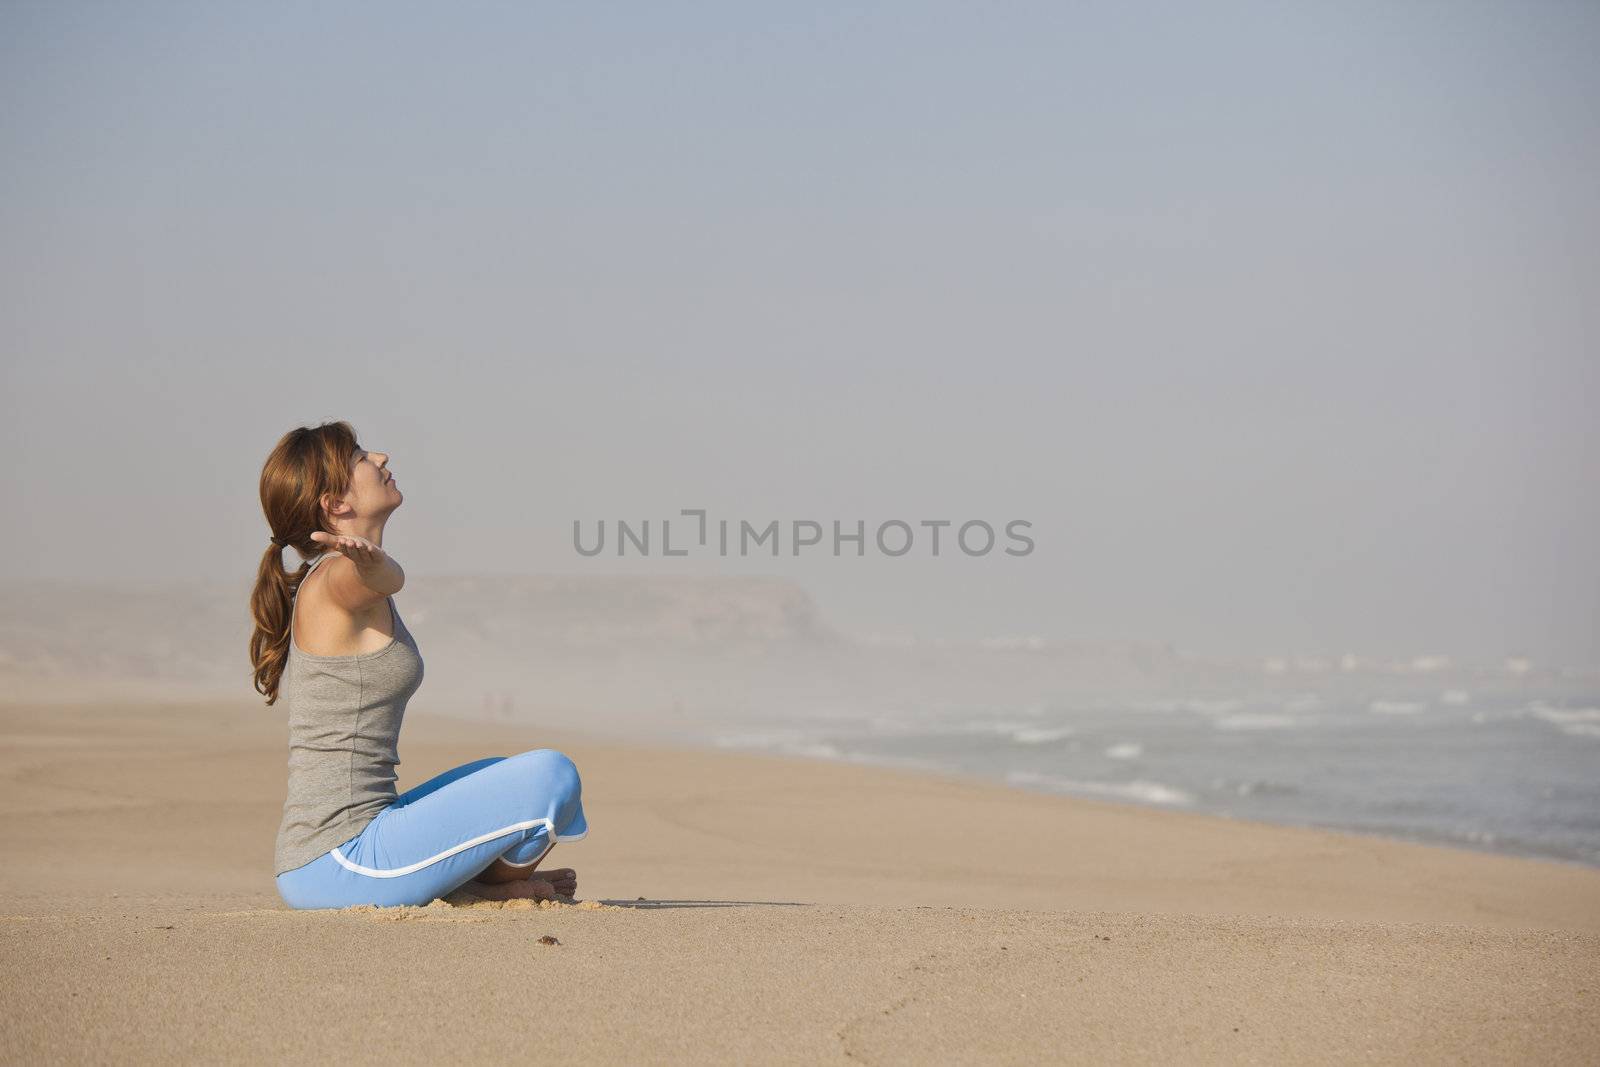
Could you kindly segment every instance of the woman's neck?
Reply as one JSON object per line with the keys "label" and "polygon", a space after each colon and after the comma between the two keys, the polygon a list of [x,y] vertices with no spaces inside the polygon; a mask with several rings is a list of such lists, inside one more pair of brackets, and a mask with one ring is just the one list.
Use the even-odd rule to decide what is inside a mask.
{"label": "woman's neck", "polygon": [[347,524],[337,532],[350,536],[360,537],[381,548],[385,523],[382,519],[365,522],[357,520]]}

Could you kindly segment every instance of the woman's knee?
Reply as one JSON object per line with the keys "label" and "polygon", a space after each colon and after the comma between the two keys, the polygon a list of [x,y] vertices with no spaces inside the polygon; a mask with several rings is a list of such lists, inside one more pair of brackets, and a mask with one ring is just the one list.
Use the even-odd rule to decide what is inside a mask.
{"label": "woman's knee", "polygon": [[575,764],[565,753],[552,749],[538,749],[524,752],[512,758],[525,768],[533,781],[543,788],[552,788],[559,792],[577,795],[581,790],[581,777]]}
{"label": "woman's knee", "polygon": [[582,781],[574,761],[564,753],[553,749],[539,749],[520,753],[506,761],[508,768],[516,768],[518,802],[526,807],[529,818],[549,821],[548,834],[567,834],[571,827],[579,823],[582,810]]}

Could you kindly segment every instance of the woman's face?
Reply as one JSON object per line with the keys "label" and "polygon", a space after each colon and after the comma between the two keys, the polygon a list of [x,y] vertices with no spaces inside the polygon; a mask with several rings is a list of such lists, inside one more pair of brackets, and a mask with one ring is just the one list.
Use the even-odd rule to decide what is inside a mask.
{"label": "woman's face", "polygon": [[393,511],[404,499],[395,480],[387,469],[389,458],[385,453],[365,450],[358,446],[352,457],[351,484],[344,497],[357,516],[375,516]]}

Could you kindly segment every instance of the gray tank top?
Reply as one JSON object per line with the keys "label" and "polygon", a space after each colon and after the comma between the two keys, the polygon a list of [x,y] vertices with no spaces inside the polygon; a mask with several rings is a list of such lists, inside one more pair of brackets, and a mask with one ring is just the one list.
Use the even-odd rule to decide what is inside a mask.
{"label": "gray tank top", "polygon": [[[275,875],[296,869],[354,838],[396,798],[398,740],[406,705],[423,681],[423,661],[413,637],[403,623],[391,597],[387,598],[393,621],[393,640],[378,651],[348,656],[316,656],[301,651],[294,640],[291,608],[290,645],[281,687],[287,701],[289,729],[288,791],[275,848]],[[338,554],[327,551],[313,561],[299,589],[319,564]]]}

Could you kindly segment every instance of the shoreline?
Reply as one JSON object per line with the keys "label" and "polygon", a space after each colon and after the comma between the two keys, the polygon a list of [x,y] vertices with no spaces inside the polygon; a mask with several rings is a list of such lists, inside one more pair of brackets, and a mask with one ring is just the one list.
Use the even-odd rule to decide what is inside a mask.
{"label": "shoreline", "polygon": [[[821,858],[845,835],[960,842],[959,855],[978,859],[1010,853],[1029,833],[1040,837],[1062,826],[1085,836],[1079,847],[1100,868],[1138,873],[1146,857],[1114,846],[1138,841],[1171,866],[1170,878],[1196,878],[1232,864],[1314,863],[1322,876],[1356,889],[1355,871],[1386,878],[1385,867],[1449,870],[1451,877],[1490,878],[1510,906],[1522,890],[1510,888],[1526,876],[1586,887],[1594,905],[1570,927],[1600,933],[1600,871],[1587,865],[1336,829],[1263,822],[1213,813],[1027,789],[979,775],[712,747],[651,737],[638,742],[568,729],[544,730],[431,709],[409,713],[401,740],[398,792],[460,762],[532,747],[556,747],[570,752],[584,773],[586,809],[604,821],[608,805],[626,796],[625,810],[680,792],[680,785],[658,781],[658,766],[673,766],[726,788],[819,791],[839,799],[806,802],[827,816],[788,831]],[[230,761],[247,767],[256,821],[266,830],[233,846],[247,873],[251,848],[269,850],[282,804],[286,730],[274,707],[184,699],[172,702],[0,704],[0,725],[21,755],[31,747],[14,727],[21,720],[33,720],[32,732],[52,732],[52,721],[107,725],[126,742],[147,742],[164,727],[203,750],[224,741]],[[1026,909],[1120,910],[1095,904],[1105,885],[1060,904],[1015,886],[998,902]],[[1325,910],[1285,904],[1287,914],[1359,919],[1363,909],[1336,902],[1319,890],[1309,867],[1293,877]],[[1253,911],[1202,894],[1190,898],[1194,914],[1243,914]],[[913,904],[941,906],[969,901],[964,892],[922,891]],[[1072,878],[1074,865],[1055,856],[1037,875]],[[626,865],[602,836],[565,847],[601,851]],[[1444,918],[1431,903],[1413,899],[1407,906],[1426,922]],[[652,811],[650,820],[665,836],[686,821]],[[703,802],[695,797],[696,820],[713,839],[733,836],[697,814]],[[860,897],[823,890],[817,902],[853,903]],[[759,816],[781,826],[785,814],[768,806]],[[126,767],[127,785],[138,788],[138,768]],[[738,837],[760,838],[754,828],[738,827]],[[71,752],[85,742],[60,738]],[[0,872],[0,896],[10,881]],[[636,796],[640,782],[654,787]]]}
{"label": "shoreline", "polygon": [[[1112,798],[1024,784],[1002,775],[931,765],[914,757],[876,759],[854,753],[837,756],[825,756],[756,747],[725,745],[703,738],[686,741],[662,735],[652,735],[634,742],[607,732],[583,733],[562,729],[563,734],[600,744],[631,744],[685,752],[718,752],[826,765],[853,766],[929,777],[967,784],[993,786],[1032,795],[1063,798],[1077,802],[1141,810],[1208,817],[1242,825],[1307,830],[1466,853],[1556,864],[1591,871],[1600,871],[1600,860],[1592,861],[1525,848],[1499,846],[1452,838],[1420,829],[1407,832],[1384,832],[1350,824],[1254,818],[1210,809],[1201,805],[1172,805],[1129,798]],[[519,723],[470,711],[455,712],[437,710],[429,714],[476,726],[517,730]]]}
{"label": "shoreline", "polygon": [[[537,723],[522,723],[448,699],[424,711],[409,711],[402,745],[417,723],[440,720],[515,736],[537,731],[585,744],[614,745],[689,753],[721,753],[828,766],[859,767],[883,772],[925,776],[955,783],[994,787],[1026,795],[1059,798],[1077,803],[1213,819],[1240,826],[1300,830],[1420,847],[1551,864],[1600,873],[1600,862],[1532,850],[1490,845],[1431,834],[1424,830],[1384,832],[1356,825],[1266,819],[1230,814],[1200,806],[1172,805],[1068,792],[1011,781],[1001,775],[920,764],[915,757],[883,761],[851,755],[835,757],[718,744],[708,735],[688,741],[651,723],[629,723],[620,715],[605,716],[608,729],[586,731],[561,725],[549,730]],[[278,708],[199,685],[186,686],[159,679],[106,682],[79,679],[65,684],[24,688],[22,697],[0,697],[0,712],[17,707],[77,707],[109,704],[217,710],[221,713],[274,716]],[[642,735],[635,739],[623,735],[630,729]]]}

